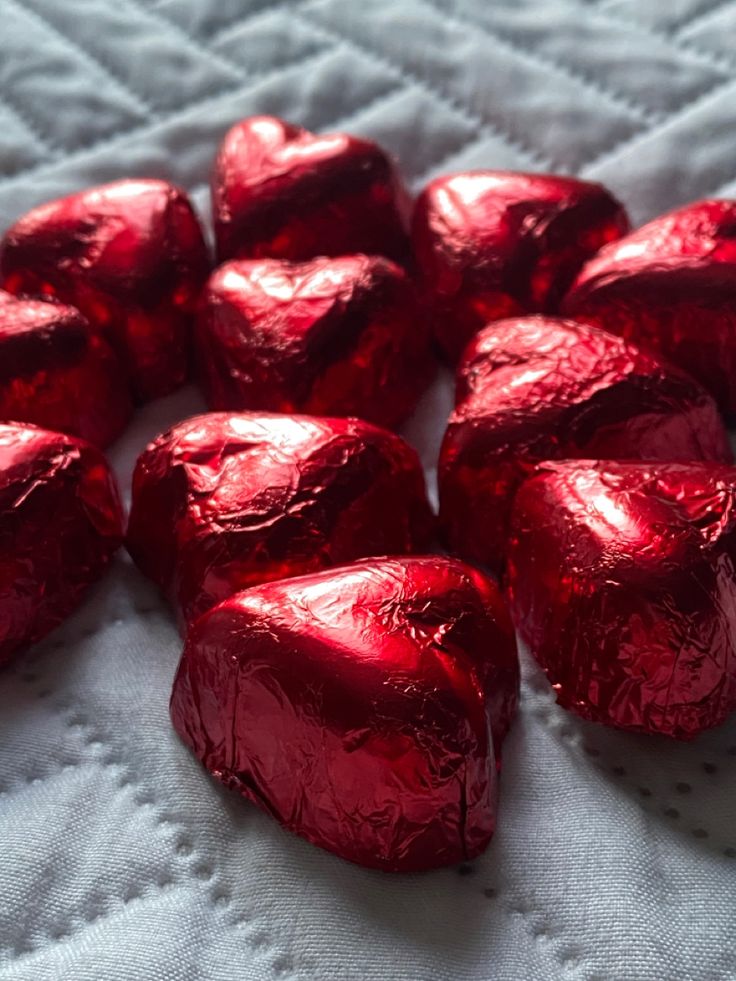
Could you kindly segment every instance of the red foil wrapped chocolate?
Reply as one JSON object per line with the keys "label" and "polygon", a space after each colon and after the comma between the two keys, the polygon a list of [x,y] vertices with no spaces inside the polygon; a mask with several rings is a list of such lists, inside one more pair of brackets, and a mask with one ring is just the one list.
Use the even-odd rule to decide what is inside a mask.
{"label": "red foil wrapped chocolate", "polygon": [[161,180],[122,180],[66,197],[31,210],[7,231],[0,247],[0,267],[4,288],[14,293],[53,297],[75,306],[101,331],[124,360],[136,395],[144,400],[166,394],[182,383],[187,375],[191,323],[199,293],[210,268],[201,229],[185,193]]}
{"label": "red foil wrapped chocolate", "polygon": [[691,377],[622,339],[585,324],[545,317],[508,319],[488,325],[469,346],[458,369],[457,399],[442,445],[439,464],[440,518],[443,534],[450,548],[465,558],[487,564],[497,572],[502,569],[510,508],[517,485],[540,459],[585,458],[731,461],[732,457],[722,421],[710,396]]}
{"label": "red foil wrapped chocolate", "polygon": [[736,201],[708,200],[697,202],[660,217],[603,250],[584,267],[564,302],[564,311],[660,352],[693,374],[713,394],[722,410],[732,416],[736,413]]}
{"label": "red foil wrapped chocolate", "polygon": [[403,553],[422,549],[432,535],[432,520],[425,494],[424,479],[416,454],[400,437],[359,420],[247,413],[240,414],[212,413],[191,418],[158,437],[139,458],[134,474],[132,505],[127,541],[129,551],[140,568],[164,590],[186,623],[240,589],[266,581],[299,574],[373,554]]}
{"label": "red foil wrapped chocolate", "polygon": [[130,417],[132,408],[122,366],[112,350],[75,308],[41,301],[19,299],[0,289],[0,419],[28,422],[81,437],[101,447],[108,445],[121,433]]}
{"label": "red foil wrapped chocolate", "polygon": [[416,872],[474,857],[486,847],[495,825],[496,777],[491,729],[501,721],[505,730],[517,704],[518,666],[512,626],[494,585],[480,573],[455,561],[437,557],[371,559],[349,566],[252,588],[230,598],[203,616],[191,629],[172,691],[171,715],[179,735],[214,776],[281,822],[286,828],[350,861],[387,871]]}
{"label": "red foil wrapped chocolate", "polygon": [[710,463],[567,462],[543,465],[539,474],[524,484],[517,495],[511,530],[508,569],[513,614],[524,639],[552,682],[559,704],[585,718],[631,730],[690,740],[704,729],[720,724],[736,706],[736,468]]}
{"label": "red foil wrapped chocolate", "polygon": [[403,270],[386,258],[354,255],[295,263],[278,260],[238,260],[223,265],[212,276],[205,291],[197,329],[198,365],[208,404],[213,409],[253,409],[333,415],[355,415],[392,427],[410,412],[432,373],[428,333],[413,287]]}
{"label": "red foil wrapped chocolate", "polygon": [[253,116],[231,127],[220,146],[212,179],[213,213],[219,262],[232,258],[259,258],[270,257],[301,261],[324,255],[333,256],[362,252],[385,255],[402,263],[408,256],[407,232],[409,201],[389,158],[375,143],[345,134],[316,135],[271,116]]}
{"label": "red foil wrapped chocolate", "polygon": [[491,321],[527,312],[556,313],[560,301],[584,261],[605,245],[628,231],[628,219],[622,206],[602,185],[554,175],[482,170],[440,177],[429,184],[417,201],[413,219],[412,236],[421,282],[433,306],[436,339],[446,355],[455,361],[475,332]]}
{"label": "red foil wrapped chocolate", "polygon": [[102,452],[82,440],[23,424],[0,423],[0,665],[8,661],[17,651],[38,640],[63,621],[78,606],[90,586],[98,580],[122,540],[122,512],[115,483]]}

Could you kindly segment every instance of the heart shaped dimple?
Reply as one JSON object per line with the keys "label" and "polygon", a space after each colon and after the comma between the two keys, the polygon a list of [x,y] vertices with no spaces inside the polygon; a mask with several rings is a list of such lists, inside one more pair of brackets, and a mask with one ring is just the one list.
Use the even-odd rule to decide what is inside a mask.
{"label": "heart shaped dimple", "polygon": [[196,335],[200,375],[209,406],[214,409],[254,409],[334,415],[355,415],[381,424],[396,425],[410,412],[432,373],[428,334],[412,285],[401,268],[384,258],[355,255],[297,263],[275,260],[238,260],[225,264],[212,275],[204,293]]}
{"label": "heart shaped dimple", "polygon": [[480,170],[440,177],[430,183],[418,198],[412,222],[412,238],[422,285],[432,300],[435,334],[440,345],[449,358],[456,361],[474,334],[488,322],[528,312],[556,313],[560,300],[582,264],[602,246],[620,237],[629,227],[624,208],[602,185],[555,175]]}
{"label": "heart shaped dimple", "polygon": [[584,266],[564,301],[564,311],[660,352],[693,374],[715,397],[721,409],[730,416],[736,413],[736,238],[736,201],[704,200],[683,207],[656,219],[604,249]]}
{"label": "heart shaped dimple", "polygon": [[542,464],[538,474],[522,485],[515,502],[509,546],[508,574],[512,611],[522,636],[554,685],[560,704],[585,718],[628,729],[687,739],[722,722],[736,707],[736,468],[710,463],[580,462]]}
{"label": "heart shaped dimple", "polygon": [[93,330],[77,310],[68,306],[35,300],[24,300],[0,290],[0,418],[31,423],[84,438],[104,448],[121,433],[131,415],[132,408],[121,364],[115,354],[101,336]]}
{"label": "heart shaped dimple", "polygon": [[237,594],[203,616],[190,632],[173,688],[171,711],[176,730],[211,773],[297,833],[351,861],[388,871],[418,871],[471,858],[483,850],[494,831],[496,775],[491,729],[499,745],[517,706],[519,676],[513,628],[494,584],[477,571],[453,560],[437,557],[370,559],[337,569],[259,586]]}
{"label": "heart shaped dimple", "polygon": [[406,224],[408,199],[390,160],[375,143],[345,134],[316,135],[271,116],[256,116],[245,119],[230,129],[219,148],[212,179],[213,214],[219,259],[272,257],[300,261],[319,256],[336,256],[360,252],[385,255],[401,263],[408,259]]}
{"label": "heart shaped dimple", "polygon": [[135,562],[166,592],[186,623],[241,588],[285,576],[291,576],[373,554],[399,554],[418,550],[427,545],[433,528],[418,456],[399,436],[359,420],[246,413],[241,414],[211,413],[182,422],[154,441],[138,459],[133,480],[133,495],[127,543]]}
{"label": "heart shaped dimple", "polygon": [[208,272],[209,262],[201,230],[185,192],[160,180],[121,180],[45,204],[27,213],[6,232],[1,245],[0,262],[4,288],[14,293],[51,297],[76,306],[117,351],[126,366],[133,390],[140,399],[147,399],[166,394],[186,380],[191,322],[199,292]]}
{"label": "heart shaped dimple", "polygon": [[726,431],[710,396],[680,369],[670,366],[622,339],[585,324],[544,317],[528,317],[492,323],[476,335],[458,369],[457,404],[449,420],[439,460],[440,520],[448,545],[464,558],[488,564],[499,573],[503,566],[508,522],[514,491],[536,461],[544,459],[586,458],[732,461]]}
{"label": "heart shaped dimple", "polygon": [[81,440],[26,424],[4,423],[0,425],[0,665],[11,658],[20,649],[38,640],[64,620],[78,605],[88,588],[99,578],[122,539],[122,512],[114,480],[102,452]]}

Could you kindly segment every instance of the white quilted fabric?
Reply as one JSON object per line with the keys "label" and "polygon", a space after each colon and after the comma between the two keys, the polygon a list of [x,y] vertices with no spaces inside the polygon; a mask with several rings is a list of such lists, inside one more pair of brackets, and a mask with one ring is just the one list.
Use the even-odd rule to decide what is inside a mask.
{"label": "white quilted fabric", "polygon": [[[293,978],[302,981],[536,981],[664,981],[736,979],[736,723],[683,747],[586,726],[556,708],[544,681],[527,665],[521,715],[507,744],[499,833],[485,856],[471,865],[416,877],[390,877],[354,868],[282,832],[272,821],[214,785],[169,731],[167,699],[180,644],[168,614],[151,588],[122,556],[95,595],[63,628],[0,677],[0,978],[4,981],[171,981]],[[4,224],[42,200],[124,174],[168,176],[190,189],[205,211],[205,182],[216,141],[231,122],[253,112],[273,112],[316,129],[345,128],[377,138],[399,156],[408,179],[417,187],[433,173],[471,166],[566,170],[605,181],[630,205],[635,221],[697,196],[736,192],[736,0],[373,0],[2,0],[0,26],[0,218]],[[125,486],[136,454],[151,435],[202,405],[186,390],[143,411],[112,454]],[[407,430],[431,470],[448,398],[446,383],[434,389]]]}

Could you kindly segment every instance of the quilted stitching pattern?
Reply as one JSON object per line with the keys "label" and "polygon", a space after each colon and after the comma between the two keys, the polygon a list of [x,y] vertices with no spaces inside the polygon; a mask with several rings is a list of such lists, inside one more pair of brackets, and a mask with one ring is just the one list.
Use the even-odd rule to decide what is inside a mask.
{"label": "quilted stitching pattern", "polygon": [[[492,850],[475,865],[415,879],[387,879],[355,870],[284,834],[267,819],[215,788],[177,743],[167,722],[166,697],[180,646],[165,609],[122,557],[94,600],[15,668],[0,675],[0,836],[6,885],[0,915],[0,979],[228,978],[519,978],[579,978],[724,978],[736,975],[731,774],[736,763],[736,724],[687,747],[673,747],[588,727],[563,714],[535,670],[526,669],[522,717],[509,740],[501,826]],[[408,0],[347,4],[334,0],[73,0],[5,0],[0,48],[0,216],[6,223],[37,201],[127,173],[169,176],[192,190],[201,205],[214,144],[231,121],[251,112],[275,112],[319,130],[344,127],[376,137],[396,153],[415,187],[440,170],[469,166],[557,168],[607,180],[631,205],[638,220],[694,196],[736,188],[732,138],[736,100],[736,0],[555,0],[499,0]],[[114,451],[124,481],[142,444],[166,425],[201,406],[190,391],[148,408]],[[447,414],[448,389],[433,391],[409,428],[431,473],[436,453],[436,420]],[[40,845],[52,863],[33,860]]]}

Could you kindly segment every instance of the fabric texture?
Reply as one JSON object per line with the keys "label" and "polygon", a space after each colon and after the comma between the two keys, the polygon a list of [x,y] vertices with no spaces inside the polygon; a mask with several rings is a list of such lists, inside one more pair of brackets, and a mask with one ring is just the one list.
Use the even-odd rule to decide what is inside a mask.
{"label": "fabric texture", "polygon": [[[408,878],[361,871],[288,835],[256,809],[215,785],[173,735],[166,709],[181,644],[169,612],[122,553],[115,567],[77,615],[0,677],[0,978],[4,981],[170,981],[291,978],[307,981],[491,981],[728,979],[736,977],[736,722],[687,746],[622,734],[581,723],[557,708],[544,678],[526,662],[521,712],[506,746],[498,833],[486,854],[471,865]],[[274,113],[316,130],[345,129],[376,138],[396,154],[413,189],[438,172],[477,166],[570,172],[604,181],[627,203],[636,222],[697,196],[736,193],[733,135],[736,122],[736,0],[364,0],[2,0],[0,26],[0,219],[5,226],[32,204],[125,174],[168,177],[190,190],[206,215],[208,172],[217,142],[231,122],[254,112]],[[150,437],[203,405],[191,388],[143,409],[111,454],[127,495],[133,460]],[[450,396],[446,378],[430,392],[405,431],[424,456],[430,481]]]}

